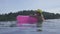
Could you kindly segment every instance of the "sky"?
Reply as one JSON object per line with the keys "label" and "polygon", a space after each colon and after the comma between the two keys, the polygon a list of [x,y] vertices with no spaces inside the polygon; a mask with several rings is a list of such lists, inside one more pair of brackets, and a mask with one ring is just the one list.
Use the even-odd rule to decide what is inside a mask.
{"label": "sky", "polygon": [[3,14],[13,12],[17,12],[23,10],[31,10],[42,9],[44,11],[54,13],[60,13],[60,0],[0,0],[0,14]]}

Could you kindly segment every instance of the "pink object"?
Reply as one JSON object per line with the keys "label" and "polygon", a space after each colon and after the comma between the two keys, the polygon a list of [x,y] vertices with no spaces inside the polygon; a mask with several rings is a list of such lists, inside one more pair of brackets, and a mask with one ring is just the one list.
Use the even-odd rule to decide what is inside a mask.
{"label": "pink object", "polygon": [[37,23],[37,18],[29,16],[19,15],[18,15],[16,19],[17,19],[17,24],[21,24],[19,25],[24,24],[32,24]]}

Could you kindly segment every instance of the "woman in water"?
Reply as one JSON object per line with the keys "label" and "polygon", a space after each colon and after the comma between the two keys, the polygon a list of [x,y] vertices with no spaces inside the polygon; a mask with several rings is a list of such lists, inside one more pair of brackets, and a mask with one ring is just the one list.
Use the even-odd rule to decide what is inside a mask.
{"label": "woman in water", "polygon": [[43,13],[42,15],[42,10],[38,9],[33,16],[32,13],[30,16],[34,17],[38,19],[37,26],[38,30],[37,28],[38,31],[42,31],[41,27],[42,29],[42,24],[44,20]]}
{"label": "woman in water", "polygon": [[42,29],[42,24],[44,20],[44,18],[41,10],[39,8],[36,12],[36,16],[38,20],[37,26],[38,30],[37,28],[38,31],[42,31],[41,27]]}

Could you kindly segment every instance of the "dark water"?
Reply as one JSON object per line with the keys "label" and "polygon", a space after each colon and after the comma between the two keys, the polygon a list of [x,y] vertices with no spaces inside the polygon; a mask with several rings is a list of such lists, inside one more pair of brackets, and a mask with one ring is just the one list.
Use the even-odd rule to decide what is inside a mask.
{"label": "dark water", "polygon": [[0,27],[0,34],[60,34],[60,19],[49,19],[51,20],[47,20],[43,22],[41,30],[43,31],[37,31],[37,27],[31,27],[33,26],[29,27]]}

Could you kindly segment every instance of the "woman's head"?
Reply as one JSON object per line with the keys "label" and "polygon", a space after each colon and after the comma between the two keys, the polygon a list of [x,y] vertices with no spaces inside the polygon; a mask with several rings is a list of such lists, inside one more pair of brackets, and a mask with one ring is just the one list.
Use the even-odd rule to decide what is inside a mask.
{"label": "woman's head", "polygon": [[42,10],[41,9],[37,9],[38,14],[39,13],[42,13]]}

